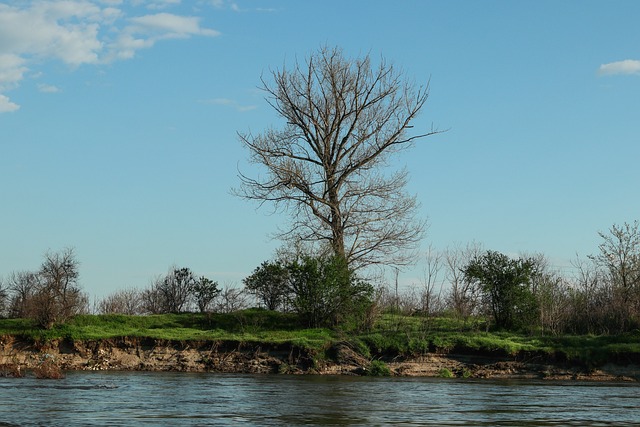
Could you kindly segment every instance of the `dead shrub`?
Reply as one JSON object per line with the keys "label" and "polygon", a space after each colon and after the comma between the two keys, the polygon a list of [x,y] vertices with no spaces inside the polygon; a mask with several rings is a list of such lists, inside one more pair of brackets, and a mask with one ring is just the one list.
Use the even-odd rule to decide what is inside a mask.
{"label": "dead shrub", "polygon": [[24,377],[24,373],[21,369],[20,365],[13,363],[9,363],[7,364],[0,364],[0,377],[9,378],[7,377],[19,378]]}
{"label": "dead shrub", "polygon": [[61,379],[65,378],[64,372],[62,370],[55,360],[54,357],[48,354],[45,354],[41,362],[37,367],[33,368],[33,372],[36,378],[41,379]]}

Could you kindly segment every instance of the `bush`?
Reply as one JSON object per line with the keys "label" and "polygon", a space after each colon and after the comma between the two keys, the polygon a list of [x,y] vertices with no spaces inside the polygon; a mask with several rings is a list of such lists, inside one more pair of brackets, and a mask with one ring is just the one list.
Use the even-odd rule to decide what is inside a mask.
{"label": "bush", "polygon": [[136,315],[143,314],[144,310],[143,311],[142,293],[136,289],[131,288],[129,289],[119,290],[103,298],[98,304],[97,309],[100,314],[113,314]]}
{"label": "bush", "polygon": [[505,255],[494,251],[487,251],[484,255],[474,258],[464,269],[464,276],[467,281],[477,284],[483,295],[485,302],[490,308],[496,328],[510,330],[527,328],[534,324],[536,320],[538,309],[537,301],[531,289],[531,284],[535,271],[535,261],[531,259],[511,259]]}
{"label": "bush", "polygon": [[269,310],[277,310],[285,307],[289,294],[288,282],[289,274],[288,268],[280,262],[265,262],[258,266],[250,276],[246,277],[243,281],[246,291],[253,295]]}
{"label": "bush", "polygon": [[453,373],[448,369],[446,368],[441,368],[438,373],[438,377],[443,378],[453,378],[455,377]]}
{"label": "bush", "polygon": [[315,258],[304,256],[301,260],[297,260],[287,266],[289,273],[289,285],[292,296],[291,305],[300,316],[303,322],[310,327],[316,327],[346,325],[350,323],[356,323],[363,318],[372,301],[373,289],[371,285],[359,279],[349,268],[345,260],[339,257],[323,257]]}
{"label": "bush", "polygon": [[377,360],[372,360],[367,371],[367,375],[370,376],[380,377],[381,376],[391,376],[391,371],[387,365],[383,361]]}

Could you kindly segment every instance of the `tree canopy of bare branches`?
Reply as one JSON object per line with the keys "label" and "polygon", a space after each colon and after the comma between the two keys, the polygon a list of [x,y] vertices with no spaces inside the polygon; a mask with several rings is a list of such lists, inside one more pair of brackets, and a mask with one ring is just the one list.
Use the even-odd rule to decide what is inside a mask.
{"label": "tree canopy of bare branches", "polygon": [[69,248],[59,252],[49,252],[45,254],[43,263],[38,274],[40,278],[39,285],[34,296],[34,309],[36,321],[43,327],[49,328],[58,323],[63,322],[86,309],[88,302],[87,297],[82,292],[78,284],[79,274],[79,263],[73,250]]}
{"label": "tree canopy of bare branches", "polygon": [[640,287],[640,222],[634,220],[633,224],[625,223],[621,226],[614,224],[609,230],[608,234],[601,232],[598,233],[603,240],[599,246],[600,253],[590,257],[594,262],[608,273],[610,282],[615,285],[620,286],[625,292],[630,293]]}
{"label": "tree canopy of bare branches", "polygon": [[266,167],[266,174],[253,178],[240,173],[241,187],[234,192],[244,198],[275,204],[276,209],[285,209],[291,216],[291,225],[279,235],[286,240],[323,244],[330,247],[335,255],[345,258],[350,266],[357,268],[373,264],[404,265],[413,262],[417,245],[424,232],[424,222],[416,219],[417,199],[404,191],[408,178],[406,169],[389,173],[384,170],[392,156],[412,146],[416,140],[437,133],[434,129],[409,135],[412,123],[428,99],[428,85],[418,87],[406,81],[402,72],[383,60],[375,66],[368,55],[358,59],[347,59],[341,49],[324,47],[309,56],[304,63],[296,62],[292,68],[272,71],[273,82],[261,79],[269,103],[286,124],[282,129],[270,129],[258,135],[239,133],[240,141],[249,149],[251,162]]}

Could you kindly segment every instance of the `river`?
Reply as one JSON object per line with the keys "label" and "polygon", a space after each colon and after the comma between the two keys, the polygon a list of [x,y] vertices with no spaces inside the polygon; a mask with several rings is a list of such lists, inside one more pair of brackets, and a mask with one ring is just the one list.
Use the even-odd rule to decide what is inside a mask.
{"label": "river", "polygon": [[249,425],[320,425],[363,426],[388,425],[421,426],[553,426],[564,425],[587,426],[609,426],[640,425],[640,386],[635,384],[615,383],[467,380],[415,378],[377,378],[324,376],[246,375],[128,372],[74,372],[61,380],[38,380],[34,378],[0,378],[0,426],[46,425],[51,426],[115,426],[138,425],[164,426]]}

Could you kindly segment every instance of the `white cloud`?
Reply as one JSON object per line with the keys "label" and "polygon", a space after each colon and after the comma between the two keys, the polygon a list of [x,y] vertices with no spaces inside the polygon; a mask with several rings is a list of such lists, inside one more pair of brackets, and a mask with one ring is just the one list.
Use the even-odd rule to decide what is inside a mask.
{"label": "white cloud", "polygon": [[599,67],[598,72],[601,75],[629,74],[640,74],[640,60],[632,60],[628,59],[626,60],[603,64]]}
{"label": "white cloud", "polygon": [[0,113],[8,112],[12,112],[17,110],[21,107],[20,106],[12,102],[11,102],[9,98],[1,94],[0,95]]}
{"label": "white cloud", "polygon": [[0,90],[9,89],[17,85],[24,77],[24,75],[28,69],[25,65],[25,60],[19,56],[14,54],[4,54],[0,53]]}
{"label": "white cloud", "polygon": [[160,34],[160,38],[166,38],[187,37],[191,35],[218,36],[220,33],[214,30],[201,28],[199,24],[199,18],[195,17],[187,17],[175,15],[167,13],[160,13],[156,14],[132,18],[130,20],[134,25],[126,29],[128,31],[145,34],[151,34],[155,33]]}
{"label": "white cloud", "polygon": [[213,37],[220,34],[218,31],[202,28],[199,23],[199,18],[195,17],[187,17],[164,13],[149,15],[131,18],[129,20],[130,24],[122,29],[118,37],[108,48],[110,53],[107,57],[108,61],[115,59],[129,59],[134,57],[136,52],[141,49],[151,48],[157,41],[165,39],[182,39],[197,35]]}
{"label": "white cloud", "polygon": [[120,9],[112,7],[108,7],[104,9],[101,12],[103,19],[102,25],[111,25],[115,23],[118,19],[123,17],[124,13]]}
{"label": "white cloud", "polygon": [[2,5],[0,7],[0,53],[18,55],[22,57],[33,56],[42,59],[58,59],[70,65],[75,66],[85,63],[96,63],[102,44],[97,38],[100,18],[100,8],[87,2],[59,1],[61,2],[35,2],[31,7],[23,9]]}
{"label": "white cloud", "polygon": [[164,9],[171,6],[179,5],[181,2],[181,0],[151,0],[153,1],[148,1],[147,8],[152,9]]}
{"label": "white cloud", "polygon": [[40,83],[42,84],[38,84],[38,89],[40,92],[49,93],[56,93],[60,92],[60,89],[57,87],[52,85],[44,84]]}
{"label": "white cloud", "polygon": [[240,13],[247,12],[259,12],[263,13],[265,12],[269,13],[277,11],[275,8],[265,8],[261,7],[253,8],[249,9],[240,7],[239,4],[231,0],[210,0],[209,3],[212,6],[218,9],[228,9],[234,12]]}
{"label": "white cloud", "polygon": [[131,3],[135,6],[143,6],[151,10],[156,10],[163,9],[180,4],[182,0],[131,0]]}
{"label": "white cloud", "polygon": [[[59,61],[73,68],[85,64],[101,64],[123,59],[133,58],[138,50],[152,47],[157,42],[165,39],[188,38],[192,36],[204,36],[211,37],[219,35],[218,31],[202,27],[198,17],[186,16],[164,13],[133,17],[121,8],[124,3],[120,0],[52,0],[48,1],[18,1],[7,4],[0,3],[0,87],[1,103],[0,112],[14,111],[19,107],[1,93],[15,88],[29,75],[38,74],[32,69],[49,60]],[[181,0],[148,0],[141,3],[148,8],[156,9],[178,4]],[[51,91],[55,87],[49,86],[44,91]]]}

